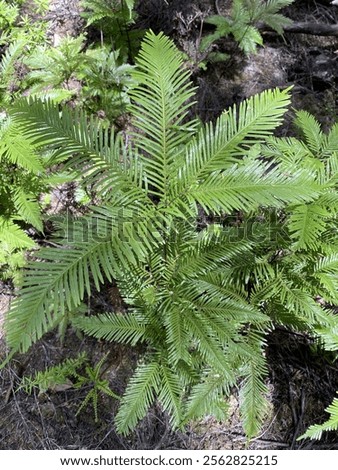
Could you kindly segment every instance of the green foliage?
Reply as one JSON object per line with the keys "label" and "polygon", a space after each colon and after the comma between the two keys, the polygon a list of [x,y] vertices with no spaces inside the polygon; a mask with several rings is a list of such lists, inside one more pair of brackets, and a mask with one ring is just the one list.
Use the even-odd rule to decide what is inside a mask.
{"label": "green foliage", "polygon": [[42,231],[42,222],[39,205],[37,199],[37,195],[44,186],[38,176],[43,170],[43,166],[36,154],[35,149],[30,141],[21,136],[14,124],[9,120],[3,122],[0,131],[0,158],[1,168],[0,175],[1,179],[0,192],[0,279],[13,279],[16,284],[21,279],[19,270],[25,264],[24,253],[26,249],[31,249],[36,245],[23,230],[27,224],[34,227],[37,231]]}
{"label": "green foliage", "polygon": [[323,432],[332,431],[338,431],[338,400],[336,397],[330,406],[326,408],[326,412],[330,414],[330,417],[325,422],[321,424],[317,424],[310,426],[308,430],[304,434],[297,439],[299,440],[309,438],[313,440],[315,439],[317,440],[321,439]]}
{"label": "green foliage", "polygon": [[[98,400],[101,393],[105,394],[115,399],[119,399],[119,396],[112,391],[109,386],[108,380],[101,378],[101,369],[108,355],[103,356],[99,362],[93,367],[88,364],[88,359],[85,353],[81,353],[75,359],[68,359],[58,365],[47,368],[45,371],[36,373],[34,377],[25,376],[22,380],[19,389],[23,389],[26,393],[31,394],[36,387],[40,394],[50,391],[59,391],[66,390],[70,388],[74,388],[78,389],[82,387],[89,387],[90,389],[77,410],[77,414],[81,412],[91,400],[96,422],[98,421]],[[80,372],[85,367],[84,373]]]}
{"label": "green foliage", "polygon": [[98,404],[99,394],[102,393],[115,399],[121,398],[111,390],[107,379],[102,379],[101,374],[102,374],[101,369],[108,355],[106,355],[93,367],[87,365],[85,368],[85,375],[77,375],[77,381],[75,385],[76,388],[87,386],[91,387],[89,391],[78,409],[77,414],[81,412],[88,404],[91,400],[92,404],[95,418],[95,422],[99,422],[98,413]]}
{"label": "green foliage", "polygon": [[[32,45],[38,44],[45,39],[45,35],[47,24],[48,23],[34,20],[27,15],[22,15],[20,12],[20,6],[25,2],[21,1],[17,1],[9,2],[5,0],[0,0],[0,28],[1,34],[0,39],[0,43],[6,45],[19,40],[23,40]],[[35,9],[36,13],[40,14],[45,12],[46,0],[32,3],[31,8]]]}
{"label": "green foliage", "polygon": [[[48,22],[33,20],[30,16],[20,14],[20,7],[24,2],[8,2],[0,0],[0,44],[6,47],[5,51],[2,55],[0,65],[0,106],[5,107],[15,100],[21,94],[24,89],[23,79],[26,72],[23,62],[25,57],[29,56],[34,50],[39,45],[46,40],[45,34]],[[32,3],[31,8],[36,7],[38,14],[45,2],[37,2],[36,6]]]}
{"label": "green foliage", "polygon": [[119,51],[112,52],[108,46],[98,47],[84,51],[85,37],[81,36],[75,38],[65,37],[57,47],[53,48],[45,46],[38,47],[25,61],[30,70],[25,79],[25,83],[29,86],[29,93],[44,99],[50,98],[60,102],[67,99],[74,98],[79,106],[83,106],[89,113],[98,113],[107,119],[108,123],[125,111],[129,100],[127,90],[132,84],[130,73],[133,67],[122,62]]}
{"label": "green foliage", "polygon": [[49,391],[53,391],[64,386],[74,386],[70,379],[75,379],[79,376],[79,371],[88,360],[84,352],[73,359],[68,359],[58,365],[48,367],[45,371],[37,372],[34,377],[26,376],[22,379],[19,389],[23,389],[28,394],[32,394],[37,387],[39,394]]}
{"label": "green foliage", "polygon": [[10,28],[13,28],[19,15],[19,6],[13,2],[8,2],[5,0],[1,0],[0,3],[0,29],[3,30]]}
{"label": "green foliage", "polygon": [[[292,214],[297,208],[315,204],[325,196],[330,200],[337,172],[333,157],[335,137],[327,137],[330,173],[316,167],[327,166],[312,155],[300,165],[290,145],[290,156],[278,148],[286,142],[270,137],[280,124],[290,101],[289,90],[266,91],[224,112],[215,122],[202,125],[187,117],[195,94],[187,70],[182,69],[182,56],[171,41],[161,34],[157,36],[151,32],[146,35],[132,75],[134,84],[129,93],[131,100],[129,108],[133,121],[132,145],[123,140],[123,136],[78,112],[35,99],[22,100],[13,107],[11,115],[21,134],[42,149],[49,147],[55,162],[68,160],[68,167],[81,173],[84,187],[94,188],[101,205],[92,209],[92,213],[65,226],[56,241],[60,248],[41,248],[36,261],[29,264],[22,287],[7,316],[6,327],[7,341],[12,350],[24,352],[45,333],[63,321],[67,311],[79,306],[86,295],[91,295],[93,284],[98,290],[106,280],[115,281],[128,309],[126,313],[103,313],[96,316],[77,315],[71,320],[74,326],[97,338],[134,345],[143,341],[147,349],[127,387],[116,417],[117,430],[125,435],[133,429],[156,399],[170,415],[173,428],[181,427],[190,420],[211,414],[222,420],[226,415],[226,399],[234,385],[239,384],[243,425],[249,438],[258,432],[266,410],[266,362],[264,354],[265,336],[276,322],[319,335],[319,329],[335,326],[335,317],[314,300],[317,295],[338,300],[332,285],[337,275],[335,265],[322,267],[323,251],[299,245],[300,231],[293,228]],[[216,220],[204,226],[198,223],[201,211]],[[238,210],[242,217],[239,224],[232,224],[230,215]],[[276,161],[262,156],[276,155]],[[96,402],[94,393],[87,399]]]}
{"label": "green foliage", "polygon": [[23,39],[19,39],[10,44],[4,54],[0,63],[0,106],[5,106],[11,103],[20,89],[20,80],[17,74],[17,69],[19,60],[23,55],[28,42]]}
{"label": "green foliage", "polygon": [[40,91],[47,87],[59,87],[64,84],[65,87],[69,89],[70,85],[69,81],[80,69],[86,59],[85,55],[81,53],[84,46],[85,36],[81,35],[76,38],[65,36],[57,47],[39,46],[24,62],[31,70],[28,74],[26,79],[31,86],[30,91],[33,92]]}
{"label": "green foliage", "polygon": [[[290,20],[278,12],[283,8],[291,4],[294,0],[233,0],[231,10],[229,16],[214,15],[206,18],[205,22],[216,27],[214,32],[204,37],[201,43],[201,50],[207,50],[216,41],[227,36],[232,35],[245,54],[255,53],[258,45],[263,45],[263,39],[258,28],[258,24],[264,24],[275,30],[278,34],[282,35],[284,26],[290,24]],[[210,58],[215,59],[218,53],[210,52]]]}
{"label": "green foliage", "polygon": [[35,9],[38,14],[43,14],[47,12],[49,7],[50,1],[51,0],[34,0],[34,5]]}
{"label": "green foliage", "polygon": [[0,219],[0,279],[12,279],[17,285],[21,278],[20,270],[25,264],[25,253],[27,249],[32,249],[36,247],[35,242],[27,235],[27,229],[32,229],[36,232],[43,232],[43,224],[42,209],[39,198],[42,192],[47,193],[51,187],[67,181],[74,176],[60,173],[55,176],[49,169],[50,165],[47,157],[40,154],[34,142],[21,134],[20,130],[12,120],[5,117],[5,113],[0,129]]}
{"label": "green foliage", "polygon": [[82,79],[83,85],[81,92],[81,100],[87,110],[93,113],[104,112],[108,120],[111,121],[126,110],[129,100],[127,90],[132,84],[130,73],[133,67],[128,64],[123,64],[119,56],[119,51],[110,51],[107,46],[99,48],[91,49],[86,52],[86,59],[83,64],[79,76]]}
{"label": "green foliage", "polygon": [[124,60],[134,57],[138,49],[141,32],[137,31],[131,31],[130,27],[134,22],[136,14],[133,12],[135,0],[82,0],[81,4],[84,9],[82,15],[86,20],[87,24],[87,28],[93,26],[101,31],[101,47],[105,44],[112,46],[114,51],[119,50]]}

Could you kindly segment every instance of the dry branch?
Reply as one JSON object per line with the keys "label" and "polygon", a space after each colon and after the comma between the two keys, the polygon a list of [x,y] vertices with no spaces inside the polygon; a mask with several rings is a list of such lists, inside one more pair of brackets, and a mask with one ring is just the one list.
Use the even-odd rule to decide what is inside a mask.
{"label": "dry branch", "polygon": [[[284,27],[284,33],[290,33],[305,34],[323,36],[334,36],[338,37],[338,24],[331,25],[312,22],[295,22],[291,24]],[[274,31],[265,25],[258,28],[264,31]]]}

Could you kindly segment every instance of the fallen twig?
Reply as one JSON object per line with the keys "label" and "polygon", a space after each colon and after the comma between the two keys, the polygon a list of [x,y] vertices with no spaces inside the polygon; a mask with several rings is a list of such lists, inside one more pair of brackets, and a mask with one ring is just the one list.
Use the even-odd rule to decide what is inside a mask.
{"label": "fallen twig", "polygon": [[[336,24],[331,25],[313,22],[295,22],[291,24],[284,26],[284,32],[286,33],[305,34],[323,36],[334,36],[338,37],[338,25]],[[263,32],[270,32],[275,31],[266,25],[261,24],[257,27]]]}

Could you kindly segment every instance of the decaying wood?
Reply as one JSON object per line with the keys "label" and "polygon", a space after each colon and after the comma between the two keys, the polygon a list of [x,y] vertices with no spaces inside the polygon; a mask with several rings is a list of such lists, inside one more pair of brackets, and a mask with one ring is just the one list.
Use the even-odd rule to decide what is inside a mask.
{"label": "decaying wood", "polygon": [[[338,25],[336,24],[331,25],[313,22],[295,22],[291,24],[284,27],[284,32],[287,33],[305,34],[321,36],[334,36],[338,37]],[[274,31],[266,25],[260,25],[259,28],[262,31]]]}

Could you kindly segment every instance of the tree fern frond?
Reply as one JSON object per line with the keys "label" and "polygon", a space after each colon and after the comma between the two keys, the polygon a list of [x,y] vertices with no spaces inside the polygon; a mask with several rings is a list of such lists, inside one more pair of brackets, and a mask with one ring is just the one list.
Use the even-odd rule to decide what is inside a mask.
{"label": "tree fern frond", "polygon": [[240,389],[240,413],[244,430],[249,440],[256,435],[260,429],[266,415],[268,404],[266,396],[268,390],[264,382],[264,380],[267,374],[267,367],[263,356],[252,351],[251,357],[247,359],[243,372],[245,376],[244,382]]}
{"label": "tree fern frond", "polygon": [[324,322],[325,325],[328,319],[320,306],[314,300],[310,293],[294,285],[291,279],[288,279],[286,275],[282,273],[280,273],[272,280],[257,288],[256,297],[256,302],[259,298],[261,302],[267,299],[271,299],[273,304],[275,302],[284,307],[296,321],[300,321],[309,326],[309,328],[313,325]]}
{"label": "tree fern frond", "polygon": [[115,135],[109,128],[104,129],[98,119],[91,118],[88,123],[86,114],[63,107],[61,116],[57,105],[49,100],[43,102],[38,99],[31,98],[27,100],[21,99],[16,103],[11,112],[15,123],[20,127],[20,133],[37,147],[47,147],[53,151],[53,160],[48,163],[53,164],[72,156],[66,167],[79,170],[85,183],[95,186],[96,191],[107,198],[107,193],[114,186],[114,195],[118,195],[121,188],[125,189],[124,198],[130,197],[134,201],[138,200],[140,206],[151,205],[151,200],[147,197],[147,192],[142,189],[143,181],[142,165],[140,165],[137,153],[131,154],[122,141],[121,135]]}
{"label": "tree fern frond", "polygon": [[9,80],[13,77],[15,64],[22,54],[23,54],[25,46],[27,45],[27,41],[22,38],[16,40],[10,44],[1,58],[0,67],[0,75],[2,83],[0,87],[1,89],[4,83],[6,87]]}
{"label": "tree fern frond", "polygon": [[195,93],[189,78],[189,72],[181,70],[183,60],[173,43],[161,34],[155,37],[154,33],[150,32],[146,35],[136,62],[136,69],[130,72],[138,85],[129,91],[133,102],[130,109],[135,118],[134,124],[139,131],[137,135],[137,147],[146,153],[147,157],[142,159],[149,181],[164,194],[172,172],[171,167],[178,153],[180,146],[187,143],[195,129],[195,124],[191,122],[184,124],[184,119],[192,103],[188,101]]}
{"label": "tree fern frond", "polygon": [[[192,201],[196,200],[204,209],[208,213],[219,213],[222,211],[229,212],[240,207],[247,211],[258,207],[258,205],[276,207],[280,206],[284,202],[300,202],[313,199],[318,192],[319,186],[315,182],[311,172],[301,171],[292,175],[281,174],[278,168],[271,168],[271,166],[256,161],[247,165],[235,166],[225,172],[221,175],[213,175],[207,178],[199,185],[188,189],[185,196]],[[301,192],[295,192],[295,188],[302,188]]]}
{"label": "tree fern frond", "polygon": [[288,221],[288,225],[293,241],[294,241],[293,246],[295,250],[308,249],[317,249],[321,243],[321,235],[326,229],[327,225],[326,220],[330,212],[320,205],[313,203],[311,204],[304,204],[294,207]]}
{"label": "tree fern frond", "polygon": [[220,374],[214,374],[210,372],[209,373],[202,382],[192,387],[186,408],[185,417],[185,422],[196,419],[199,419],[208,415],[212,415],[221,421],[225,420],[227,413],[228,407],[226,402],[224,396],[229,390],[233,383],[228,381],[228,377]]}
{"label": "tree fern frond", "polygon": [[74,326],[80,329],[87,334],[99,339],[104,339],[108,341],[115,341],[134,345],[138,342],[144,341],[146,334],[147,324],[142,324],[139,318],[132,314],[124,314],[109,313],[96,316],[86,317],[77,316],[72,322]]}
{"label": "tree fern frond", "polygon": [[248,240],[242,240],[235,243],[231,243],[231,235],[226,232],[223,227],[218,226],[215,224],[210,224],[207,228],[202,230],[190,239],[189,244],[186,248],[186,253],[181,255],[177,263],[177,271],[182,278],[191,276],[196,277],[199,275],[204,275],[215,270],[221,262],[224,266],[228,262],[232,263],[235,256],[246,256],[251,247],[251,242]]}
{"label": "tree fern frond", "polygon": [[309,113],[305,111],[298,111],[296,117],[295,123],[301,132],[304,136],[306,144],[313,153],[314,156],[320,154],[322,149],[323,143],[323,134],[319,123],[314,116]]}
{"label": "tree fern frond", "polygon": [[338,150],[338,123],[337,123],[332,126],[332,127],[327,137],[327,139],[325,143],[325,150],[331,152],[337,152]]}
{"label": "tree fern frond", "polygon": [[36,148],[33,141],[26,136],[22,135],[20,129],[13,120],[7,119],[0,129],[0,162],[4,160],[4,159],[33,173],[39,173],[43,171],[43,167],[36,153]]}
{"label": "tree fern frond", "polygon": [[183,394],[182,385],[176,372],[169,367],[165,366],[161,366],[161,380],[159,396],[158,398],[163,407],[164,410],[168,411],[171,418],[171,423],[174,428],[178,428],[181,424],[183,416],[182,404],[182,400]]}
{"label": "tree fern frond", "polygon": [[234,374],[229,365],[224,359],[224,351],[220,343],[218,342],[208,324],[208,319],[201,316],[195,313],[190,313],[192,314],[184,316],[184,320],[190,334],[196,342],[196,346],[199,352],[205,360],[207,364],[211,365],[215,371],[227,378],[227,382],[230,383],[234,381]]}
{"label": "tree fern frond", "polygon": [[230,167],[229,165],[241,158],[250,144],[262,142],[273,133],[274,129],[279,125],[290,101],[289,90],[281,90],[268,90],[247,100],[223,113],[216,122],[215,126],[210,123],[198,133],[187,150],[184,163],[179,173],[179,177],[182,181],[186,190],[197,180],[213,171],[222,171]]}
{"label": "tree fern frond", "polygon": [[184,321],[184,316],[189,313],[176,305],[164,309],[164,324],[166,327],[166,338],[168,350],[168,356],[171,364],[174,365],[181,360],[188,364],[192,361],[189,353],[190,339]]}
{"label": "tree fern frond", "polygon": [[[78,305],[83,299],[85,292],[91,294],[90,279],[91,275],[98,291],[105,277],[109,279],[118,278],[129,263],[142,258],[143,245],[133,239],[133,233],[129,234],[129,244],[119,238],[114,219],[93,217],[86,218],[67,235],[75,238],[68,242],[71,247],[55,249],[46,248],[39,252],[40,262],[29,265],[20,295],[14,302],[7,319],[6,325],[8,344],[14,349],[26,350],[58,321],[62,318],[66,310]],[[86,236],[89,241],[84,241]]]}
{"label": "tree fern frond", "polygon": [[17,225],[13,221],[5,219],[0,216],[0,236],[1,244],[6,244],[9,250],[9,251],[17,249],[29,249],[34,247],[35,245],[34,241]]}
{"label": "tree fern frond", "polygon": [[17,189],[13,197],[14,204],[19,216],[24,220],[29,223],[38,230],[42,232],[43,228],[41,217],[39,204],[33,194],[28,194],[24,192],[20,189]]}
{"label": "tree fern frond", "polygon": [[121,402],[121,405],[115,419],[116,426],[119,433],[126,435],[136,426],[137,422],[145,416],[147,411],[154,401],[156,394],[158,394],[161,381],[161,370],[159,362],[154,358],[153,360],[139,366],[130,380]]}

